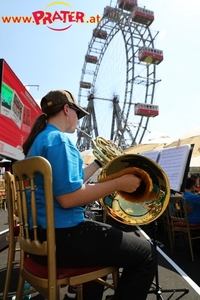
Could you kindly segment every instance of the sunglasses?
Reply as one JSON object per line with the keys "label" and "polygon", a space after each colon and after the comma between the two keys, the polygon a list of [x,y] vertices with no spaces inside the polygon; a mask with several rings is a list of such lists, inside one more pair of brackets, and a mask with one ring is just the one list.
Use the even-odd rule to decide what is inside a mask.
{"label": "sunglasses", "polygon": [[76,113],[79,120],[80,113],[79,109],[72,104],[68,104],[71,109],[75,110]]}

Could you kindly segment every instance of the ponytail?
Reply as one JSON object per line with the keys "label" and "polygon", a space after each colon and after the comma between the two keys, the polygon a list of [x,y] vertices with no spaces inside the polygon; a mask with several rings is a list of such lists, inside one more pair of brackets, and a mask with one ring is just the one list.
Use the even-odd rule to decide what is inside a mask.
{"label": "ponytail", "polygon": [[24,143],[23,144],[22,149],[23,147],[23,152],[25,156],[27,155],[35,139],[39,133],[43,131],[46,127],[47,121],[49,118],[54,116],[58,114],[63,108],[65,104],[61,103],[58,105],[59,104],[49,106],[48,104],[47,106],[47,100],[44,96],[41,100],[41,103],[40,103],[43,114],[41,115],[36,119],[34,124],[28,137]]}
{"label": "ponytail", "polygon": [[45,129],[47,121],[47,117],[46,114],[42,114],[36,119],[34,124],[28,137],[24,143],[23,144],[23,152],[26,156],[27,155],[30,148],[34,140],[39,133]]}

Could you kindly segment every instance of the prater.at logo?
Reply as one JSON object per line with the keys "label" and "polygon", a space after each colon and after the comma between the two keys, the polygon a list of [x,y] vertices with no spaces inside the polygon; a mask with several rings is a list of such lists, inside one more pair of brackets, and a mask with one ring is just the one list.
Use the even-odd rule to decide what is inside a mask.
{"label": "prater.at logo", "polygon": [[[53,2],[49,4],[46,6],[44,12],[43,10],[39,10],[32,12],[32,15],[34,19],[34,23],[37,25],[46,25],[49,29],[57,31],[61,31],[69,29],[72,25],[72,23],[100,23],[100,16],[98,15],[94,16],[90,16],[88,20],[86,20],[86,16],[84,12],[80,11],[73,11],[71,5],[65,2],[59,2],[61,1],[57,2]],[[60,9],[55,10],[55,6],[59,6],[58,5],[66,6],[69,8],[66,10]]]}

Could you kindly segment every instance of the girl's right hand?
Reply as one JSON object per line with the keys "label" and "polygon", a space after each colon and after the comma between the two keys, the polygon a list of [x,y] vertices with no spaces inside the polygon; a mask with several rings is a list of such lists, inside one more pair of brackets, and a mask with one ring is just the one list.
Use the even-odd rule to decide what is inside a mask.
{"label": "girl's right hand", "polygon": [[119,190],[130,193],[134,192],[140,185],[141,183],[141,179],[136,176],[132,174],[127,174],[115,179],[117,183],[117,190]]}

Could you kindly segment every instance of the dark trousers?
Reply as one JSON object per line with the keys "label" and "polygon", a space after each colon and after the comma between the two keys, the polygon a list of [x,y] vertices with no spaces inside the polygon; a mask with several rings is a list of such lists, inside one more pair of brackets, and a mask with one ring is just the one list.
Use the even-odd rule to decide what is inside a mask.
{"label": "dark trousers", "polygon": [[[57,265],[60,267],[77,267],[100,266],[115,266],[123,269],[117,288],[114,295],[114,300],[123,300],[121,299],[131,300],[135,299],[140,300],[145,300],[154,277],[157,265],[157,256],[155,248],[151,243],[142,237],[138,237],[133,233],[124,232],[109,225],[88,220],[73,228],[63,229],[56,229],[57,259]],[[95,297],[89,295],[89,289],[85,288],[84,291],[84,300],[98,300],[102,298],[103,288],[100,284],[99,287],[99,293],[95,286],[91,287],[90,294],[94,287]]]}

